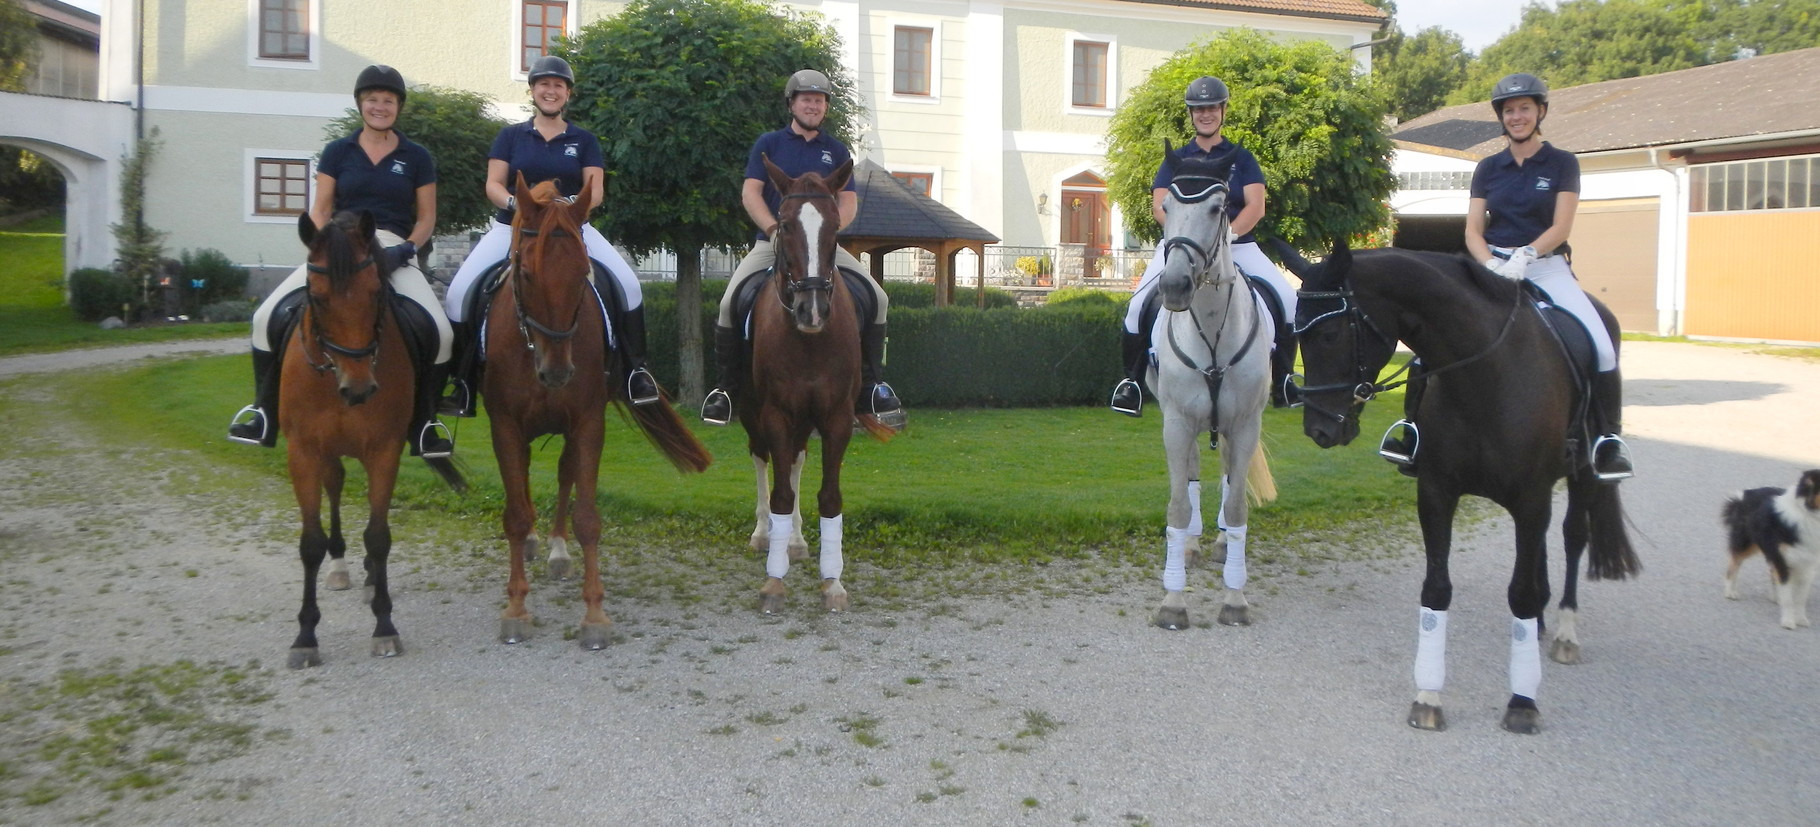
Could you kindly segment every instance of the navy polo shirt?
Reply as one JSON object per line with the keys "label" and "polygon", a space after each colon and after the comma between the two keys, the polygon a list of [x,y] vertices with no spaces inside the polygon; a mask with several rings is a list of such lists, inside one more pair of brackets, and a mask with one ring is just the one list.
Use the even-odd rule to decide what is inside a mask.
{"label": "navy polo shirt", "polygon": [[[825,131],[818,131],[814,140],[807,140],[787,127],[761,135],[749,153],[745,177],[765,182],[763,197],[774,216],[781,210],[781,195],[772,183],[762,161],[766,157],[792,178],[813,171],[825,177],[852,157],[845,145]],[[843,191],[856,191],[855,181],[850,177]],[[766,238],[761,230],[756,236],[759,241]]]}
{"label": "navy polo shirt", "polygon": [[1485,199],[1488,216],[1484,238],[1488,244],[1501,247],[1519,247],[1530,245],[1550,227],[1554,220],[1556,197],[1560,192],[1580,192],[1580,173],[1577,157],[1544,141],[1540,151],[1519,166],[1508,148],[1479,162],[1471,180],[1470,197]]}
{"label": "navy polo shirt", "polygon": [[[1197,143],[1191,140],[1165,159],[1153,180],[1152,190],[1167,188],[1175,173],[1177,159],[1201,158],[1217,162],[1231,158],[1233,163],[1228,179],[1228,194],[1226,202],[1226,212],[1229,221],[1235,219],[1246,205],[1244,189],[1248,184],[1266,184],[1265,177],[1254,155],[1231,140],[1225,140],[1204,152]],[[1249,232],[1236,239],[1235,243],[1250,243],[1255,241],[1254,233]]]}
{"label": "navy polo shirt", "polygon": [[[582,171],[589,166],[604,169],[604,160],[599,141],[592,133],[570,122],[556,138],[546,141],[530,119],[523,123],[510,124],[499,131],[489,153],[489,159],[505,161],[508,165],[505,183],[509,192],[515,187],[518,173],[523,172],[528,186],[548,180],[555,180],[562,196],[578,195],[582,186]],[[502,209],[496,213],[496,220],[503,224],[511,224],[513,211]]]}
{"label": "navy polo shirt", "polygon": [[336,181],[333,202],[333,210],[365,210],[371,213],[377,227],[408,238],[415,224],[417,188],[437,182],[434,160],[428,150],[397,132],[398,146],[376,164],[371,161],[366,151],[358,145],[358,132],[326,145],[317,164],[317,172]]}

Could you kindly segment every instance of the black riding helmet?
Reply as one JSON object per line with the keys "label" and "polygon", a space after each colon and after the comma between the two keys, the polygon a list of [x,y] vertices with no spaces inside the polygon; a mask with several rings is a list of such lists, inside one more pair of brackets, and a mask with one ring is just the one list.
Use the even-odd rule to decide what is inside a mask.
{"label": "black riding helmet", "polygon": [[1203,76],[1190,83],[1185,92],[1184,99],[1187,106],[1191,107],[1220,105],[1229,101],[1230,93],[1226,84],[1218,78],[1210,76]]}
{"label": "black riding helmet", "polygon": [[572,89],[576,81],[573,72],[567,61],[559,56],[551,55],[544,55],[533,62],[527,80],[527,85],[533,85],[539,80],[546,77],[555,77],[563,79]]}
{"label": "black riding helmet", "polygon": [[370,65],[360,72],[355,87],[354,96],[357,103],[366,91],[373,89],[381,89],[394,92],[397,96],[401,105],[405,102],[407,96],[404,81],[400,73],[394,68],[384,65]]}
{"label": "black riding helmet", "polygon": [[1491,99],[1491,104],[1495,115],[1502,116],[1501,103],[1506,100],[1522,97],[1533,97],[1539,106],[1547,106],[1548,86],[1537,76],[1527,73],[1512,73],[1500,79],[1494,87]]}

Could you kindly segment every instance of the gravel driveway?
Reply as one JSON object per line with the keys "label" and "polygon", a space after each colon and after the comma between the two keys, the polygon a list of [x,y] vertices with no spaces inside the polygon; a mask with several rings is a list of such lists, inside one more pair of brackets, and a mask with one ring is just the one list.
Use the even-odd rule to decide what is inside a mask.
{"label": "gravel driveway", "polygon": [[[1792,484],[1800,469],[1820,466],[1820,362],[1681,343],[1626,342],[1627,426],[1641,475],[1622,487],[1646,570],[1637,581],[1586,585],[1582,593],[1583,665],[1544,664],[1541,735],[1504,733],[1509,522],[1494,518],[1458,538],[1446,703],[1450,730],[1433,734],[1408,728],[1420,553],[1407,537],[1358,533],[1358,544],[1386,546],[1376,560],[1253,574],[1254,626],[1166,632],[1146,624],[1161,593],[1155,572],[1083,578],[1055,570],[1018,585],[961,572],[916,603],[867,601],[887,585],[856,548],[848,564],[855,611],[836,617],[811,611],[809,575],[797,566],[792,611],[770,620],[740,606],[760,567],[734,536],[721,548],[649,550],[610,562],[608,578],[701,578],[697,599],[608,595],[619,639],[604,652],[584,653],[559,630],[579,616],[574,584],[534,584],[534,609],[556,621],[524,646],[493,642],[504,574],[495,549],[472,550],[487,563],[449,571],[397,566],[393,592],[408,654],[384,661],[366,656],[371,620],[356,590],[324,595],[323,668],[292,673],[281,665],[295,622],[295,518],[283,480],[249,479],[246,509],[184,495],[196,473],[179,446],[103,454],[74,426],[53,416],[9,424],[0,467],[0,688],[48,687],[61,669],[190,661],[245,664],[271,699],[231,711],[266,735],[221,761],[196,763],[154,798],[80,791],[44,804],[0,801],[0,822],[311,824],[1458,824],[1810,824],[1820,815],[1820,719],[1810,708],[1820,669],[1820,629],[1781,630],[1761,562],[1746,567],[1739,602],[1722,599],[1721,497],[1741,487]],[[0,359],[0,392],[15,400],[49,397],[60,357]],[[1217,572],[1191,570],[1191,610],[1208,619],[1218,606]],[[425,538],[396,530],[395,559],[409,560]],[[108,359],[69,355],[73,368]],[[1159,518],[1166,483],[1158,461]]]}

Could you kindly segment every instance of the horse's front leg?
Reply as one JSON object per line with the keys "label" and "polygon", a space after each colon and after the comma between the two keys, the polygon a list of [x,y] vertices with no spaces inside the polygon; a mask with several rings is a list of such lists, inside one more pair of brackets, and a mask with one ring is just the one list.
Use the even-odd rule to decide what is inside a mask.
{"label": "horse's front leg", "polygon": [[[581,460],[572,450],[580,442],[576,433],[564,433],[564,448],[559,460],[558,489],[550,528],[543,541],[547,576],[553,580],[564,580],[572,574],[572,558],[568,550],[571,527],[570,519],[572,510],[581,508],[580,504],[571,500],[571,493],[575,493],[576,482],[582,469],[577,467]],[[535,561],[535,541],[527,542],[527,564]],[[595,474],[598,475],[598,455],[595,456]]]}
{"label": "horse's front leg", "polygon": [[1198,510],[1193,501],[1198,498],[1200,463],[1199,447],[1196,443],[1200,430],[1198,423],[1187,417],[1175,415],[1169,406],[1163,406],[1164,415],[1163,436],[1169,471],[1171,496],[1166,515],[1166,551],[1163,578],[1165,597],[1153,620],[1156,625],[1166,629],[1179,630],[1188,628],[1190,621],[1185,598],[1186,570],[1189,559],[1199,553],[1200,526],[1194,518]]}
{"label": "horse's front leg", "polygon": [[1550,644],[1549,657],[1558,663],[1575,664],[1581,661],[1580,644],[1577,635],[1577,586],[1582,558],[1590,537],[1590,515],[1585,503],[1593,492],[1589,488],[1601,484],[1591,479],[1577,480],[1578,475],[1568,477],[1568,501],[1563,527],[1563,537],[1566,559],[1562,595]]}
{"label": "horse's front leg", "polygon": [[1226,432],[1222,452],[1221,505],[1218,522],[1225,554],[1222,574],[1225,590],[1217,622],[1229,626],[1246,626],[1250,624],[1249,604],[1243,591],[1248,580],[1247,561],[1248,523],[1248,470],[1257,447],[1261,423],[1251,423]]}
{"label": "horse's front leg", "polygon": [[1409,711],[1408,722],[1414,728],[1438,731],[1446,729],[1441,694],[1444,689],[1448,611],[1451,605],[1452,589],[1449,568],[1452,526],[1458,502],[1458,493],[1440,491],[1438,487],[1419,480],[1417,509],[1423,535],[1427,564],[1418,618],[1418,646],[1414,668],[1415,683],[1418,691]]}
{"label": "horse's front leg", "polygon": [[[583,559],[583,596],[586,608],[578,637],[582,648],[592,650],[604,649],[610,641],[611,621],[602,606],[604,596],[599,557],[601,519],[596,496],[602,438],[602,419],[598,416],[584,418],[567,437],[561,464],[564,480],[573,479],[575,495],[573,526],[575,537],[581,546]],[[555,560],[553,529],[551,561]]]}
{"label": "horse's front leg", "polygon": [[388,564],[391,541],[389,526],[389,505],[394,492],[401,455],[395,447],[389,451],[380,451],[378,457],[366,464],[369,480],[368,495],[369,517],[363,536],[370,606],[376,621],[370,652],[374,657],[392,657],[403,653],[399,634],[391,618],[393,605],[389,592]]}
{"label": "horse's front leg", "polygon": [[533,634],[534,617],[526,605],[529,587],[526,571],[526,544],[532,528],[535,516],[529,490],[529,442],[512,428],[502,425],[503,417],[493,419],[493,442],[506,501],[502,522],[509,548],[509,576],[506,590],[507,604],[501,615],[499,640],[504,643],[513,644],[529,640]]}
{"label": "horse's front leg", "polygon": [[305,459],[293,442],[289,457],[289,467],[294,493],[300,509],[301,523],[299,554],[303,567],[303,590],[301,606],[298,614],[299,632],[289,651],[288,666],[293,669],[318,666],[321,661],[315,630],[322,617],[317,602],[316,578],[330,543],[321,525],[322,476],[319,462],[311,458]]}
{"label": "horse's front leg", "polygon": [[[824,611],[841,612],[847,610],[849,603],[848,595],[840,580],[844,568],[843,543],[843,500],[840,488],[840,474],[843,457],[852,436],[851,416],[844,416],[839,423],[823,423],[822,456],[822,479],[818,497],[818,508],[820,516],[820,572]],[[797,480],[800,484],[800,462]]]}
{"label": "horse's front leg", "polygon": [[[784,582],[794,556],[791,550],[799,506],[794,478],[800,465],[801,450],[795,446],[789,434],[782,427],[768,426],[766,437],[770,447],[772,476],[766,517],[768,521],[768,543],[766,565],[766,580],[760,590],[759,608],[765,615],[782,611],[788,590]],[[795,457],[795,462],[779,461],[778,457]]]}
{"label": "horse's front leg", "polygon": [[[345,590],[351,588],[351,580],[345,560],[346,544],[342,530],[340,507],[342,492],[345,480],[345,470],[341,460],[336,458],[325,466],[322,484],[328,495],[329,525],[327,540],[328,569],[324,579],[324,587],[331,590]],[[370,576],[366,582],[370,586]],[[366,597],[370,601],[370,592]]]}
{"label": "horse's front leg", "polygon": [[1512,615],[1510,638],[1510,658],[1509,679],[1511,694],[1502,723],[1503,729],[1520,734],[1534,734],[1540,731],[1540,715],[1536,700],[1541,679],[1540,618],[1549,598],[1547,571],[1546,535],[1551,511],[1552,488],[1552,484],[1510,509],[1515,524],[1516,559],[1508,591],[1508,602]]}

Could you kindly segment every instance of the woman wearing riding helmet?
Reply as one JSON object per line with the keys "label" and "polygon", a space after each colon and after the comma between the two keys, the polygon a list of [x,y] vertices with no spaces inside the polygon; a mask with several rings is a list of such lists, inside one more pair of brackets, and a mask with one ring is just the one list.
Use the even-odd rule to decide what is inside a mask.
{"label": "woman wearing riding helmet", "polygon": [[[1266,281],[1285,312],[1285,321],[1294,319],[1295,291],[1275,265],[1262,252],[1252,232],[1264,216],[1267,192],[1265,178],[1254,154],[1222,136],[1230,95],[1227,85],[1217,77],[1203,76],[1190,83],[1183,96],[1196,137],[1166,158],[1153,179],[1153,216],[1160,226],[1165,218],[1163,207],[1177,159],[1197,158],[1231,162],[1225,210],[1229,221],[1231,261],[1243,274]],[[1112,393],[1111,409],[1135,417],[1141,416],[1142,395],[1138,381],[1148,366],[1150,331],[1139,329],[1144,305],[1154,292],[1163,270],[1164,257],[1159,247],[1129,301],[1123,329],[1123,359],[1127,374]],[[1280,353],[1292,359],[1293,337],[1276,336]],[[1281,376],[1289,371],[1273,369],[1273,395],[1280,394]],[[1273,356],[1273,366],[1281,359]]]}
{"label": "woman wearing riding helmet", "polygon": [[[502,127],[490,150],[485,188],[488,199],[499,209],[491,226],[463,262],[448,289],[445,303],[448,317],[459,326],[461,345],[454,386],[441,411],[463,417],[474,416],[477,333],[484,307],[468,319],[469,299],[482,275],[505,258],[510,250],[515,199],[511,189],[521,172],[528,186],[553,180],[563,197],[578,198],[591,209],[602,204],[604,189],[604,158],[596,135],[565,120],[565,109],[573,93],[574,75],[567,61],[554,55],[537,58],[527,77],[534,114],[528,121]],[[615,278],[625,299],[625,314],[616,321],[619,346],[631,365],[624,393],[634,405],[659,401],[658,385],[644,364],[646,340],[642,294],[635,270],[591,224],[583,223],[582,234],[589,257],[606,268]]]}
{"label": "woman wearing riding helmet", "polygon": [[[436,174],[434,161],[427,149],[403,136],[395,127],[408,96],[400,72],[388,66],[372,65],[360,72],[353,92],[363,127],[353,134],[325,145],[318,162],[310,218],[318,228],[325,227],[335,213],[345,210],[370,212],[391,267],[389,281],[395,292],[422,308],[436,326],[437,339],[433,365],[417,365],[418,396],[411,434],[411,450],[427,458],[447,457],[454,448],[445,428],[433,416],[434,399],[440,391],[452,347],[451,327],[416,260],[417,246],[429,244],[436,220]],[[307,289],[307,266],[299,266],[262,302],[252,319],[253,362],[256,379],[256,402],[241,409],[229,426],[229,440],[270,447],[277,438],[276,410],[282,361],[276,349],[285,343],[272,341],[268,323],[286,297]]]}
{"label": "woman wearing riding helmet", "polygon": [[1542,140],[1541,127],[1548,110],[1546,83],[1530,73],[1515,73],[1502,78],[1494,87],[1491,104],[1507,139],[1507,149],[1481,160],[1473,173],[1464,237],[1469,253],[1495,272],[1512,279],[1528,279],[1546,292],[1554,304],[1578,318],[1593,339],[1599,365],[1591,387],[1599,434],[1593,446],[1594,474],[1609,483],[1633,476],[1630,456],[1619,434],[1621,421],[1621,384],[1616,349],[1606,327],[1570,269],[1568,241],[1579,200],[1580,172],[1577,157]]}

